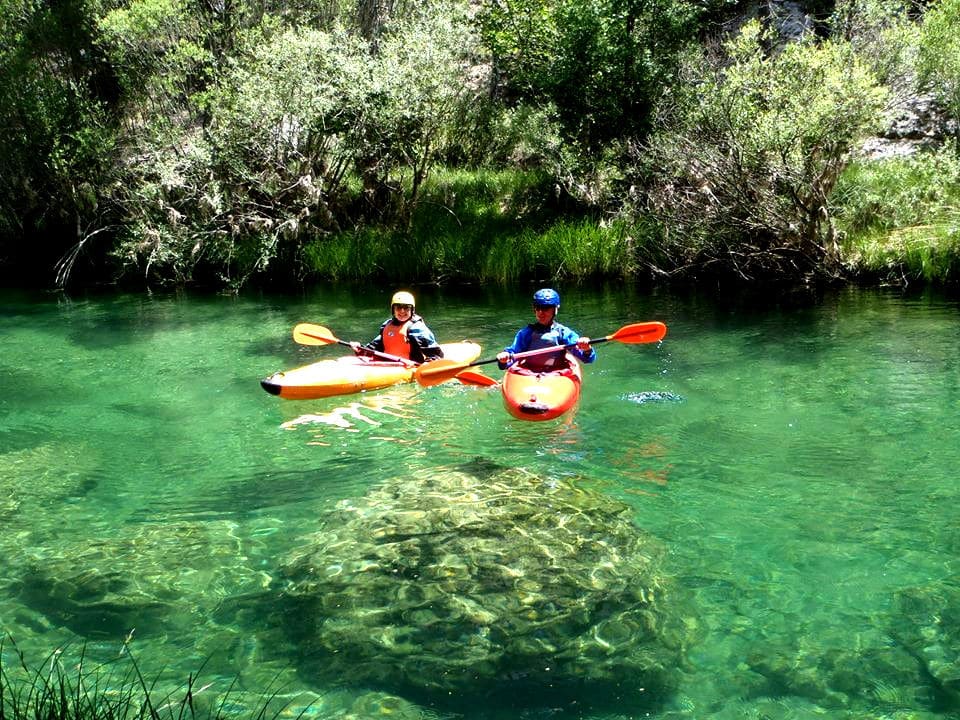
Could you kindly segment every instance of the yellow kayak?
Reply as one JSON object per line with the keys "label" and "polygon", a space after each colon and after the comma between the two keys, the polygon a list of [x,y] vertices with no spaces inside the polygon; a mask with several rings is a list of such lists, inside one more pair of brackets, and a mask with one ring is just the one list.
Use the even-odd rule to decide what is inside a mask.
{"label": "yellow kayak", "polygon": [[[335,359],[324,360],[286,371],[279,371],[261,381],[261,386],[269,393],[285,399],[301,400],[328,397],[379,389],[413,381],[416,366],[366,357],[352,355]],[[481,348],[479,344],[465,341],[454,343],[441,344],[445,357],[460,363],[468,363],[480,356]]]}

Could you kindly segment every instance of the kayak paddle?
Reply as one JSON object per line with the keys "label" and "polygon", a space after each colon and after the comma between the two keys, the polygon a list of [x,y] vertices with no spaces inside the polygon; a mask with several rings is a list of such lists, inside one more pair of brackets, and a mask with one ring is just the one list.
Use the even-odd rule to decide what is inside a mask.
{"label": "kayak paddle", "polygon": [[454,377],[463,384],[485,386],[495,386],[499,384],[498,381],[485,375],[478,371],[473,371],[468,369],[457,373]]}
{"label": "kayak paddle", "polygon": [[[293,329],[293,338],[295,342],[305,345],[325,345],[335,343],[353,348],[351,344],[338,338],[326,327],[309,323],[300,323]],[[392,361],[397,361],[409,366],[417,364],[408,359],[374,350],[366,349],[370,354]]]}
{"label": "kayak paddle", "polygon": [[[300,323],[294,328],[293,337],[297,343],[312,346],[336,343],[352,348],[351,344],[338,338],[326,327],[309,323]],[[459,374],[453,375],[464,384],[487,386],[497,385],[497,381],[484,375],[480,372],[466,370]],[[411,361],[402,357],[367,349],[372,354],[388,360],[401,362],[406,365],[416,365]]]}
{"label": "kayak paddle", "polygon": [[[498,358],[494,358],[467,363],[446,359],[439,359],[422,364],[414,372],[414,377],[421,386],[433,386],[451,379],[471,367],[496,362]],[[667,329],[666,325],[657,321],[628,324],[609,335],[591,340],[591,345],[613,340],[627,344],[633,344],[657,342],[665,336]],[[513,354],[513,360],[556,352],[560,349],[572,349],[576,343],[542,348]]]}

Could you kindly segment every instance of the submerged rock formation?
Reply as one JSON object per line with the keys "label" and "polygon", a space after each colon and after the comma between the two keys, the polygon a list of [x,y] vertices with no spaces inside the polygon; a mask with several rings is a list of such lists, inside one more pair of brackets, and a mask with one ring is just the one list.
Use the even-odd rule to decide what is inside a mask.
{"label": "submerged rock formation", "polygon": [[671,689],[694,623],[686,619],[668,592],[659,543],[632,523],[628,506],[564,480],[547,480],[519,470],[495,470],[488,475],[454,471],[388,481],[361,499],[343,502],[283,563],[278,584],[285,630],[301,649],[300,671],[314,680],[378,687],[433,703],[455,702],[460,692],[474,699],[507,697],[554,705],[588,695],[652,706]]}
{"label": "submerged rock formation", "polygon": [[905,589],[896,594],[895,606],[900,617],[890,632],[904,648],[914,656],[940,694],[955,704],[960,703],[960,577],[953,576],[943,581],[933,582],[925,586]]}

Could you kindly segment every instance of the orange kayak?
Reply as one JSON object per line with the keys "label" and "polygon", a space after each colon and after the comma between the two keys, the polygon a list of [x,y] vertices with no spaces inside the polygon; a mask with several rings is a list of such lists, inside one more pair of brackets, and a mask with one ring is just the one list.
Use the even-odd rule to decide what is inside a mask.
{"label": "orange kayak", "polygon": [[579,400],[582,380],[581,364],[571,355],[567,354],[567,368],[546,372],[534,372],[523,367],[518,363],[508,368],[504,375],[501,387],[504,404],[509,413],[520,420],[543,421],[557,418],[572,409]]}
{"label": "orange kayak", "polygon": [[[285,399],[300,400],[321,398],[379,389],[402,383],[412,382],[415,366],[400,363],[352,355],[335,359],[324,360],[290,370],[277,372],[262,380],[261,385],[266,392]],[[450,358],[458,362],[469,363],[476,359],[481,351],[480,345],[470,342],[441,344],[445,358]]]}

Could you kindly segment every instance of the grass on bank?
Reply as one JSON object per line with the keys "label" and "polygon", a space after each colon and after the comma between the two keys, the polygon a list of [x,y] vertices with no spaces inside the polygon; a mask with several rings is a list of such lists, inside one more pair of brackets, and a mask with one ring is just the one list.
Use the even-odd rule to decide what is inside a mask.
{"label": "grass on bank", "polygon": [[856,275],[876,278],[902,284],[917,280],[943,284],[960,282],[960,159],[953,143],[938,149],[920,152],[910,156],[873,160],[860,160],[850,165],[841,177],[834,196],[837,204],[834,213],[845,239],[843,246],[846,263]]}
{"label": "grass on bank", "polygon": [[[10,638],[0,640],[0,720],[182,720],[191,719],[218,720],[239,716],[229,704],[231,688],[223,695],[204,694],[211,686],[199,684],[198,677],[203,668],[190,675],[185,684],[175,691],[162,692],[142,675],[126,644],[115,662],[88,667],[83,652],[72,668],[67,669],[61,648],[51,652],[39,667],[30,667],[15,642]],[[275,720],[287,705],[272,710],[278,695],[274,694],[264,698],[260,705],[240,714],[255,720]],[[305,713],[305,708],[294,720]]]}
{"label": "grass on bank", "polygon": [[[311,243],[305,251],[309,273],[334,280],[384,279],[447,282],[459,280],[506,283],[532,278],[542,279],[631,278],[643,267],[668,267],[654,222],[635,220],[633,224],[573,213],[559,205],[559,194],[548,176],[534,171],[506,170],[446,171],[437,172],[426,186],[408,231],[392,232],[371,228],[346,232]],[[843,173],[832,197],[832,212],[841,233],[844,263],[854,277],[902,285],[917,281],[939,284],[960,284],[960,156],[953,143],[905,157],[855,161]]]}
{"label": "grass on bank", "polygon": [[654,244],[654,233],[616,223],[605,223],[594,217],[565,215],[558,205],[558,193],[547,176],[533,171],[504,170],[452,171],[439,172],[427,183],[408,232],[389,232],[372,228],[342,233],[310,244],[305,252],[309,271],[325,278],[351,280],[375,277],[401,280],[416,278],[441,282],[459,279],[481,281],[510,282],[525,278],[546,278],[629,277],[636,268],[638,247]]}

